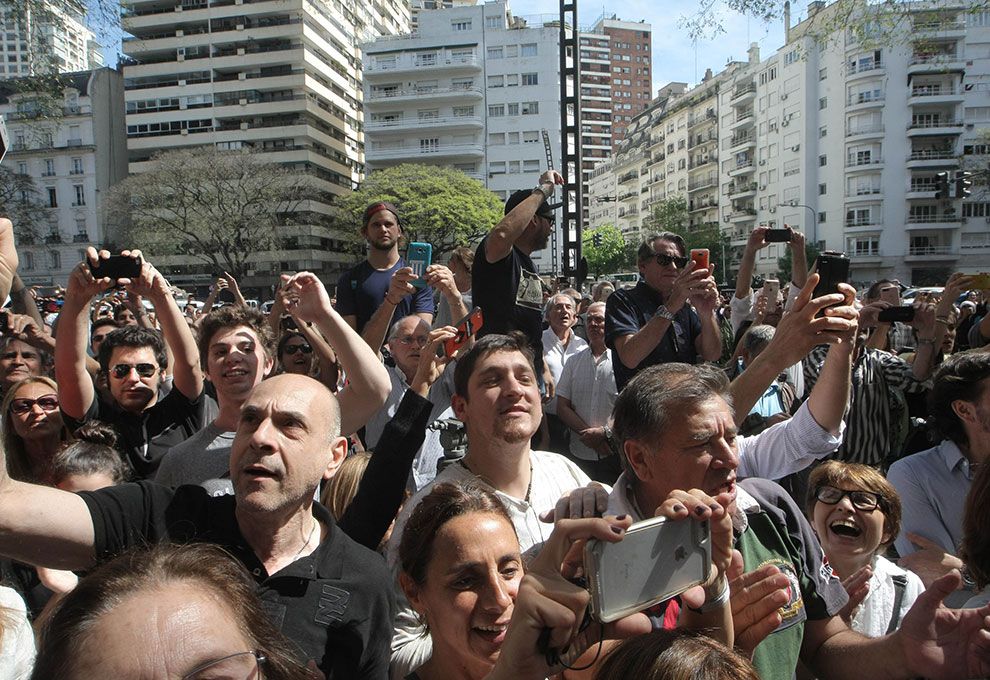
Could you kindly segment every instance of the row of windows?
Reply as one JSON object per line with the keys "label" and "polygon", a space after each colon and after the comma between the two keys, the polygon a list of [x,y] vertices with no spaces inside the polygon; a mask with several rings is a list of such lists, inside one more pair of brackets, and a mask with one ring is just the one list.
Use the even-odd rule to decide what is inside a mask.
{"label": "row of windows", "polygon": [[[73,201],[71,205],[74,207],[86,206],[85,187],[79,183],[73,186]],[[46,187],[47,207],[52,208],[59,208],[57,187]],[[21,194],[21,200],[25,202],[31,201],[27,193],[22,191]]]}
{"label": "row of windows", "polygon": [[534,115],[539,113],[539,102],[524,102],[520,103],[516,103],[489,105],[488,112],[488,117],[496,117],[524,115]]}
{"label": "row of windows", "polygon": [[[52,177],[56,175],[56,166],[55,159],[43,159],[42,162],[43,169],[41,177]],[[83,174],[84,170],[83,162],[82,158],[75,157],[71,159],[70,174],[76,175]],[[17,163],[18,170],[18,174],[25,175],[29,175],[29,164],[25,161],[21,161]]]}
{"label": "row of windows", "polygon": [[501,133],[490,133],[488,136],[488,145],[491,146],[509,145],[535,143],[540,142],[540,133],[536,130],[529,131]]}
{"label": "row of windows", "polygon": [[491,75],[487,76],[487,87],[492,88],[510,87],[519,85],[526,86],[534,86],[539,84],[538,73],[523,73],[521,74]]}
{"label": "row of windows", "polygon": [[523,57],[531,57],[538,56],[538,46],[535,42],[526,44],[499,46],[491,46],[487,48],[486,53],[487,59],[495,59],[510,58],[518,56]]}
{"label": "row of windows", "polygon": [[488,171],[489,175],[508,174],[527,174],[540,172],[541,164],[541,160],[524,160],[522,161],[502,161],[490,162],[488,166]]}

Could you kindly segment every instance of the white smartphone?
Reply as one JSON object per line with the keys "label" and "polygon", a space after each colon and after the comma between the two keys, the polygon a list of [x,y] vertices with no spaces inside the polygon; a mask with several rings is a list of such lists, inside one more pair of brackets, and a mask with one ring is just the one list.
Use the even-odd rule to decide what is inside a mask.
{"label": "white smartphone", "polygon": [[3,116],[0,116],[0,161],[1,163],[9,147],[9,140],[5,122]]}
{"label": "white smartphone", "polygon": [[779,280],[771,279],[766,279],[764,283],[763,293],[767,300],[767,310],[771,311],[779,306],[779,302],[780,284]]}
{"label": "white smartphone", "polygon": [[661,516],[631,525],[620,542],[614,543],[590,540],[585,547],[584,564],[591,597],[591,614],[599,622],[606,623],[649,608],[707,580],[712,563],[710,525],[708,521],[699,522],[692,519],[669,521]]}

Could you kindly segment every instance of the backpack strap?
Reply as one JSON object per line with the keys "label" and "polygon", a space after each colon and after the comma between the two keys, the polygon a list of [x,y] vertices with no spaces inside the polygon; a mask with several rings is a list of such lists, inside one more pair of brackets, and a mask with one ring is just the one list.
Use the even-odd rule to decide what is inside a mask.
{"label": "backpack strap", "polygon": [[906,589],[907,579],[906,575],[898,574],[891,577],[893,582],[895,591],[892,615],[885,634],[889,634],[895,631],[899,625],[901,609]]}

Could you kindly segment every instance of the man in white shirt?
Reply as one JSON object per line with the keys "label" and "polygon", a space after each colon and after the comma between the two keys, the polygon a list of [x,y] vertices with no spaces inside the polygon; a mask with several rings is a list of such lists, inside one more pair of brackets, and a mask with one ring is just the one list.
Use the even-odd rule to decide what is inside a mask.
{"label": "man in white shirt", "polygon": [[[544,331],[542,338],[544,361],[551,374],[555,385],[559,384],[565,364],[579,352],[587,347],[587,343],[575,334],[572,329],[577,319],[574,298],[565,293],[557,293],[547,301],[544,316],[550,326]],[[567,426],[557,415],[557,400],[555,395],[544,407],[550,438],[548,448],[555,452],[565,454],[569,451],[569,432]]]}

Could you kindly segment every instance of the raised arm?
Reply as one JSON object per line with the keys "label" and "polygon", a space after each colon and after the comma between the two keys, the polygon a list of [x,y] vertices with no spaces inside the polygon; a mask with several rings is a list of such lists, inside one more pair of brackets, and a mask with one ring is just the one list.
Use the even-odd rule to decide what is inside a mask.
{"label": "raised arm", "polygon": [[[809,270],[808,269],[807,255],[805,246],[806,240],[804,234],[798,231],[792,230],[791,239],[789,245],[792,255],[792,269],[791,280],[793,284],[799,288],[803,288],[807,280]],[[786,228],[790,228],[789,225],[784,224]]]}
{"label": "raised arm", "polygon": [[[404,267],[395,271],[392,276],[389,287],[382,302],[364,327],[361,336],[376,354],[380,351],[392,322],[395,310],[405,297],[415,293],[416,289],[411,282],[417,278],[414,274],[411,267]],[[356,319],[354,325],[349,324],[352,328],[356,326]]]}
{"label": "raised arm", "polygon": [[312,322],[335,350],[349,383],[338,395],[341,413],[341,433],[346,436],[360,428],[383,405],[391,390],[391,381],[387,371],[373,350],[344,320],[332,307],[326,289],[314,273],[302,272],[291,276],[283,275],[287,310],[295,316],[305,322]]}
{"label": "raised arm", "polygon": [[[128,292],[148,298],[154,305],[164,338],[173,355],[172,371],[174,388],[179,390],[187,399],[193,400],[199,397],[203,390],[204,380],[197,345],[194,337],[171,293],[170,286],[162,274],[148,262],[142,262],[142,274],[127,285]],[[138,250],[130,254],[139,254]]]}
{"label": "raised arm", "polygon": [[333,392],[337,392],[339,374],[336,353],[319,332],[308,322],[301,323],[297,320],[298,331],[305,337],[316,354],[320,371],[319,380]]}
{"label": "raised arm", "polygon": [[70,274],[65,297],[56,331],[55,362],[55,373],[61,410],[73,419],[82,420],[96,397],[93,382],[86,368],[89,321],[88,315],[90,302],[96,295],[110,288],[115,283],[109,278],[95,279],[90,272],[90,264],[97,264],[99,260],[109,258],[111,254],[105,250],[98,253],[94,248],[88,247],[86,260],[78,264]]}
{"label": "raised arm", "polygon": [[24,285],[19,276],[15,273],[13,277],[10,293],[11,299],[11,308],[16,312],[30,317],[39,328],[44,327],[44,322],[41,316],[34,298],[30,290]]}
{"label": "raised arm", "polygon": [[768,245],[764,238],[768,227],[759,226],[754,228],[749,237],[745,246],[737,274],[736,282],[735,297],[741,299],[748,297],[752,292],[751,285],[757,252]]}
{"label": "raised arm", "polygon": [[523,233],[542,204],[553,194],[555,186],[565,184],[562,177],[557,171],[550,169],[540,175],[537,187],[533,190],[533,194],[517,205],[494,227],[485,239],[485,256],[487,261],[491,263],[497,262],[508,256],[516,242]]}
{"label": "raised arm", "polygon": [[0,218],[0,304],[6,299],[10,292],[13,279],[19,265],[19,261],[15,248],[12,222],[5,218]]}
{"label": "raised arm", "polygon": [[453,274],[449,268],[443,265],[432,265],[426,269],[425,278],[428,285],[440,292],[446,300],[450,309],[451,317],[451,323],[456,323],[471,311],[467,309],[462,296],[456,285]]}

